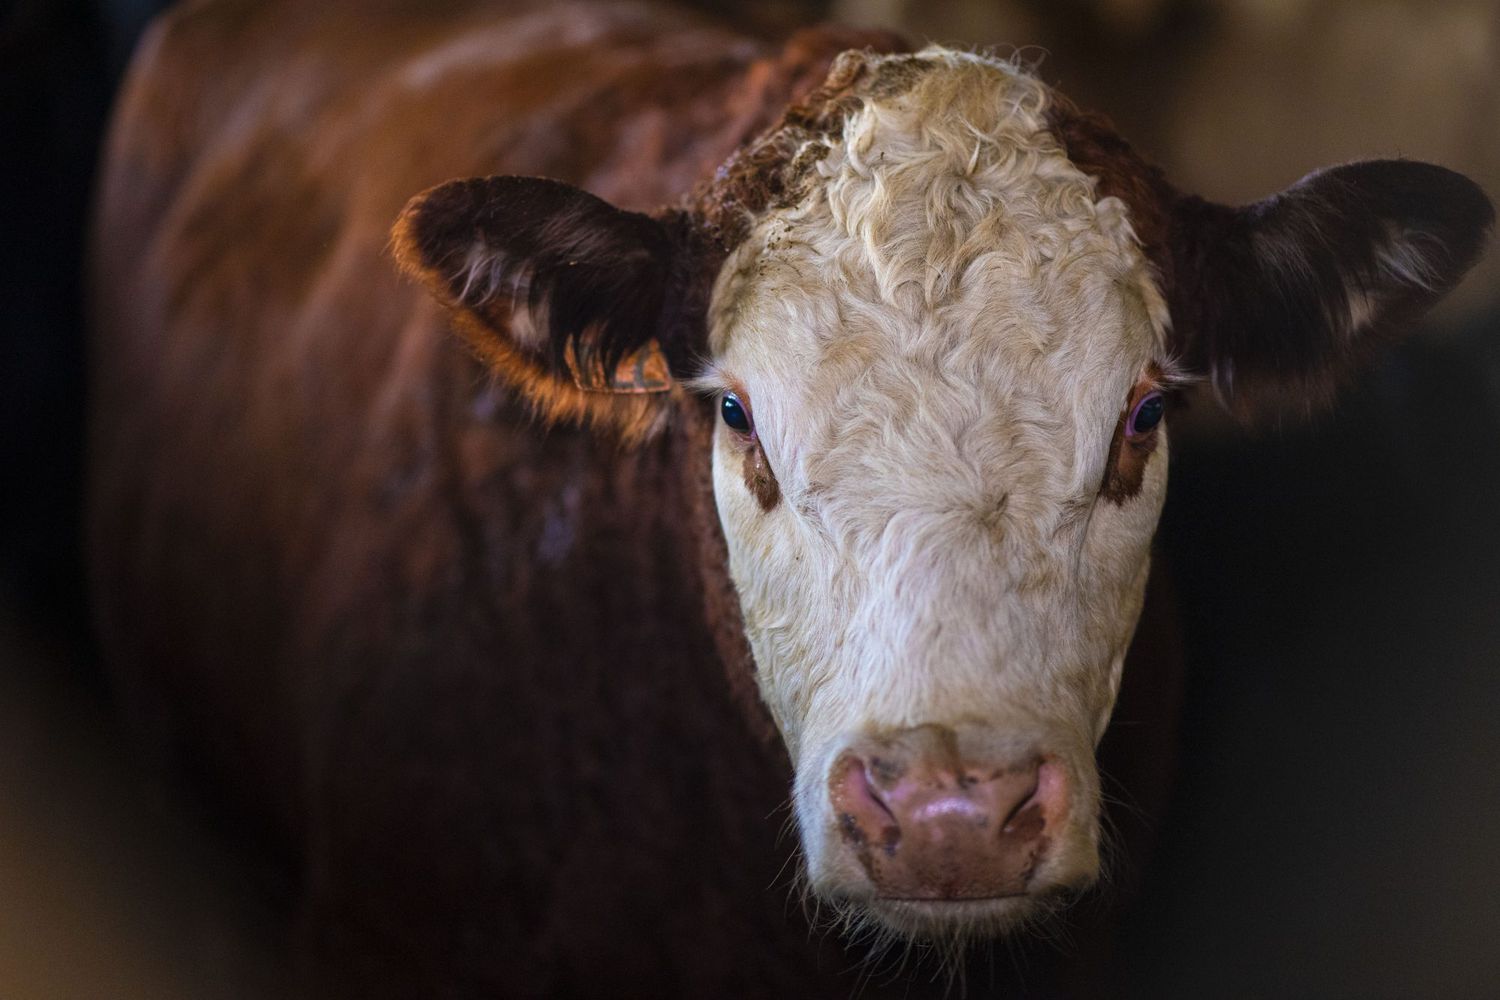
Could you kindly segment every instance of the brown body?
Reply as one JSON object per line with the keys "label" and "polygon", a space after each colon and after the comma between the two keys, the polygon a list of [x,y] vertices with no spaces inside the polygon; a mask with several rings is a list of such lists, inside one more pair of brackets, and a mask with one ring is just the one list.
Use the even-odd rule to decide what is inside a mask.
{"label": "brown body", "polygon": [[[556,7],[519,15],[476,0],[427,5],[367,2],[357,14],[315,4],[226,2],[192,5],[159,24],[135,62],[108,147],[93,273],[96,316],[91,537],[96,602],[105,650],[137,715],[293,859],[298,917],[313,969],[366,995],[849,996],[863,952],[810,929],[793,897],[790,838],[779,838],[790,770],[758,705],[707,477],[712,406],[685,396],[671,431],[634,450],[566,426],[547,429],[459,345],[437,303],[394,270],[385,250],[390,226],[410,194],[451,178],[499,173],[556,177],[637,210],[676,202],[819,80],[840,49],[897,43],[882,35],[813,31],[776,50],[660,9]],[[1105,739],[1106,791],[1149,815],[1160,808],[1162,747],[1170,746],[1176,662],[1157,610],[1146,612],[1117,712],[1131,745]],[[945,987],[919,972],[889,984],[896,995]],[[1060,965],[1092,968],[1090,931]],[[1048,975],[1033,963],[1026,983],[1050,992]]]}

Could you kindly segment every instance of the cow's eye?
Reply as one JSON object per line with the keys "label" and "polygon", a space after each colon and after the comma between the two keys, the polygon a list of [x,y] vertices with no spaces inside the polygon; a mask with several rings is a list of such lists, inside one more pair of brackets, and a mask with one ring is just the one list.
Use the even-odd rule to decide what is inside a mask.
{"label": "cow's eye", "polygon": [[1163,395],[1160,391],[1151,391],[1142,397],[1132,410],[1127,420],[1125,430],[1127,437],[1138,437],[1146,435],[1156,428],[1163,416],[1165,407]]}
{"label": "cow's eye", "polygon": [[740,434],[751,434],[752,424],[748,409],[735,393],[729,392],[723,396],[720,408],[721,416],[725,424],[731,429]]}

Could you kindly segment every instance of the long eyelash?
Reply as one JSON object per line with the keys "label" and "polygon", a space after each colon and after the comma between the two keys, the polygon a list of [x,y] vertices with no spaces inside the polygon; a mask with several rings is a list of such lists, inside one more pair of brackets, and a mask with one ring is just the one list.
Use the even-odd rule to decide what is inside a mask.
{"label": "long eyelash", "polygon": [[704,363],[701,373],[680,383],[689,391],[706,396],[713,396],[726,392],[737,391],[737,381],[710,359]]}
{"label": "long eyelash", "polygon": [[1156,387],[1171,398],[1205,380],[1202,375],[1190,371],[1180,359],[1174,356],[1153,360],[1151,367],[1151,374]]}

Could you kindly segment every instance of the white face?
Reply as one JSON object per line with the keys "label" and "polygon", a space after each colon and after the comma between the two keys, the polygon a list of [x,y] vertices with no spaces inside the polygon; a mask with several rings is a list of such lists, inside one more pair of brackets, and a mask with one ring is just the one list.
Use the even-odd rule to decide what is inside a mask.
{"label": "white face", "polygon": [[[710,318],[713,362],[702,384],[741,399],[753,419],[753,438],[720,423],[714,448],[714,488],[761,689],[796,765],[795,808],[813,888],[907,934],[1007,925],[1053,888],[1081,885],[1097,873],[1097,783],[1093,752],[1111,712],[1146,581],[1150,545],[1167,484],[1165,441],[1146,460],[1134,495],[1119,501],[1101,496],[1122,411],[1163,356],[1165,310],[1118,200],[1100,200],[1045,128],[1046,88],[1005,65],[960,53],[922,53],[933,68],[902,94],[866,100],[834,140],[801,204],[765,215],[720,274]],[[963,766],[1041,760],[1048,826],[1019,892],[901,898],[862,861],[830,792],[837,760],[853,745],[931,725],[956,733]],[[918,822],[891,805],[904,829]]]}

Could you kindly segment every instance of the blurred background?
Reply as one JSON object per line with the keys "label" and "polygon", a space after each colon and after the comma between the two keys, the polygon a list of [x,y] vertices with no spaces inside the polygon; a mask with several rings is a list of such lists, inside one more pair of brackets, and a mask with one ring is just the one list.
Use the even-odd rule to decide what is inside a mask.
{"label": "blurred background", "polygon": [[[1145,998],[1500,998],[1500,255],[1493,251],[1450,300],[1324,417],[1246,432],[1199,405],[1174,426],[1172,484],[1158,543],[1180,591],[1189,664],[1178,789],[1124,947],[1129,994]],[[276,893],[216,814],[136,754],[114,714],[89,636],[78,536],[84,385],[80,264],[94,162],[113,90],[156,0],[14,0],[0,4],[0,774],[0,997],[274,997],[282,992]],[[769,37],[823,18],[900,28],[911,37],[1017,52],[1079,103],[1101,110],[1184,187],[1227,202],[1259,198],[1320,165],[1375,154],[1429,159],[1465,172],[1500,195],[1500,3],[1456,0],[702,0],[694,5]]]}

